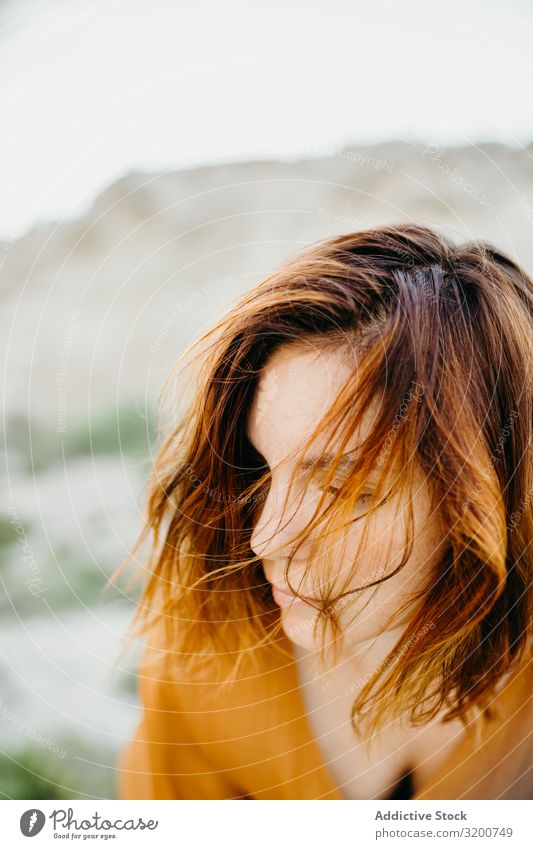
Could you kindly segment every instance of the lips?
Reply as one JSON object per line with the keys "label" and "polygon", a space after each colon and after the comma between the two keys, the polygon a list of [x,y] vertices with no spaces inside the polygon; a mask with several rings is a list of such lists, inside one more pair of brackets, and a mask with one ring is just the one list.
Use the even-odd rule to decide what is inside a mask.
{"label": "lips", "polygon": [[289,591],[283,589],[272,583],[273,597],[280,606],[287,606],[291,604],[297,605],[312,604],[315,600],[309,597],[304,596],[300,597]]}

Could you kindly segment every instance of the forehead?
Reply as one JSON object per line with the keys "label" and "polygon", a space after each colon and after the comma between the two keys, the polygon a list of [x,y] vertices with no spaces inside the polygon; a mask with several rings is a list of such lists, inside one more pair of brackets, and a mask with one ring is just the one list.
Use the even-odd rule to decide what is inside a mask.
{"label": "forehead", "polygon": [[[263,369],[251,403],[247,420],[247,435],[259,451],[265,455],[269,453],[273,459],[278,459],[302,447],[322,418],[353,371],[353,367],[348,364],[345,352],[340,349],[323,350],[315,347],[311,343],[307,346],[293,344],[284,346],[271,355]],[[314,444],[318,451],[327,440],[325,432]]]}
{"label": "forehead", "polygon": [[[263,369],[248,412],[246,431],[249,439],[271,467],[295,462],[304,458],[314,467],[329,466],[338,447],[336,437],[321,429],[308,451],[305,444],[353,371],[355,364],[340,350],[331,349],[324,351],[291,344],[285,346],[272,354]],[[379,412],[379,399],[375,399],[365,412],[361,423],[347,441],[339,467],[348,469],[358,454],[358,447],[367,437]],[[427,501],[427,483],[414,463],[415,500]],[[401,472],[393,457],[389,457],[384,473],[386,479],[393,478]],[[370,481],[379,476],[380,471],[377,467],[371,474]]]}

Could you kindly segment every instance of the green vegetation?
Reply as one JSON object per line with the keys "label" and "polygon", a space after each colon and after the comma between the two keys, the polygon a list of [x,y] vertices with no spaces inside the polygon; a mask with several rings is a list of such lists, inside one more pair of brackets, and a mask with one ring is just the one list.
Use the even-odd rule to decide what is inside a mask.
{"label": "green vegetation", "polygon": [[10,545],[17,540],[17,533],[15,527],[15,523],[9,518],[4,516],[0,516],[0,547]]}
{"label": "green vegetation", "polygon": [[[131,570],[116,580],[116,586],[106,587],[107,581],[119,564],[117,558],[125,555],[113,535],[113,519],[84,492],[86,469],[91,473],[92,457],[110,457],[111,483],[122,474],[119,457],[123,456],[130,471],[134,465],[143,475],[150,467],[157,437],[155,411],[144,411],[132,403],[95,412],[84,420],[67,417],[64,432],[58,432],[55,422],[47,423],[21,415],[11,416],[6,423],[5,439],[9,456],[9,473],[19,479],[20,493],[16,490],[14,500],[20,515],[13,509],[14,522],[7,504],[0,519],[0,547],[4,592],[0,602],[0,611],[4,624],[12,628],[13,639],[18,639],[14,626],[20,620],[32,624],[33,617],[46,615],[48,606],[59,619],[63,610],[74,617],[86,615],[85,608],[94,609],[110,604],[133,605],[141,587],[132,583]],[[113,799],[115,794],[117,752],[109,746],[97,746],[78,729],[73,738],[48,740],[38,735],[41,724],[37,713],[33,720],[35,733],[30,736],[7,735],[0,757],[0,799]],[[35,485],[33,477],[43,471],[53,475],[50,483],[62,487],[63,463],[72,463],[78,458],[82,458],[73,480],[82,496],[81,532],[69,515],[61,536],[48,538],[47,509],[38,515],[26,509]],[[118,679],[118,689],[133,703],[137,695],[137,674],[125,670]],[[50,510],[50,528],[63,518],[55,504],[45,504]],[[7,686],[0,668],[0,685]],[[99,545],[92,549],[91,540],[97,540]]]}
{"label": "green vegetation", "polygon": [[29,744],[22,749],[9,755],[0,754],[0,774],[2,778],[0,796],[6,799],[54,799],[115,798],[115,755],[104,748],[97,749],[76,739],[54,742],[54,749],[35,744]]}
{"label": "green vegetation", "polygon": [[19,458],[26,472],[34,472],[55,464],[63,465],[63,457],[67,459],[85,455],[124,455],[140,458],[149,457],[156,438],[156,425],[155,410],[140,410],[135,404],[131,403],[97,412],[89,419],[67,421],[63,432],[58,432],[56,427],[46,425],[19,415],[10,417],[6,426],[6,444],[11,455]]}

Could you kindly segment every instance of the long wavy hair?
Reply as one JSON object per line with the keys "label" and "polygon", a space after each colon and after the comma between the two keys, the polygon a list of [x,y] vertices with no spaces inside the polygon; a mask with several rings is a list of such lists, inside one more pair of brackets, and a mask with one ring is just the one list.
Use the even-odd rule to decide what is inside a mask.
{"label": "long wavy hair", "polygon": [[[532,441],[533,281],[518,264],[489,242],[473,240],[459,246],[423,225],[403,224],[361,230],[314,243],[246,293],[227,314],[183,353],[160,396],[159,421],[175,373],[191,368],[191,377],[180,376],[181,406],[171,425],[161,424],[143,524],[135,547],[112,578],[116,578],[149,539],[149,551],[141,562],[142,593],[131,625],[138,636],[164,621],[168,647],[182,664],[223,653],[233,676],[243,657],[267,645],[284,653],[280,617],[260,560],[250,548],[251,535],[273,472],[247,438],[247,420],[259,377],[271,354],[283,345],[344,350],[352,366],[351,375],[307,443],[324,434],[335,441],[336,455],[325,483],[335,478],[338,460],[372,408],[371,428],[355,454],[355,463],[334,493],[324,491],[312,518],[295,541],[284,574],[289,587],[291,562],[302,540],[314,538],[307,568],[314,585],[322,655],[339,637],[338,613],[352,600],[368,598],[407,562],[413,541],[409,522],[402,562],[373,581],[352,588],[364,550],[368,520],[393,494],[412,494],[415,470],[422,472],[430,490],[432,515],[439,518],[447,545],[423,588],[410,601],[408,623],[396,645],[353,701],[352,726],[377,730],[388,717],[407,714],[413,724],[426,723],[445,707],[445,719],[491,716],[490,701],[501,678],[515,669],[530,646],[533,518]],[[360,547],[343,591],[331,595],[336,574],[331,542],[352,522],[367,477],[381,468],[378,487],[365,513],[356,517],[362,531]],[[297,462],[291,482],[303,490],[316,472]]]}

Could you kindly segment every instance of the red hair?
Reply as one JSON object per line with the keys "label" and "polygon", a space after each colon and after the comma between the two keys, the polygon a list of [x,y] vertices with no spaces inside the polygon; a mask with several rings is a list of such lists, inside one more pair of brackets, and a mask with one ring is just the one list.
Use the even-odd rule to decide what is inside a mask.
{"label": "red hair", "polygon": [[[374,729],[390,714],[406,710],[413,722],[427,722],[445,705],[447,718],[467,718],[471,710],[486,712],[498,681],[519,664],[531,637],[532,441],[532,280],[512,259],[487,242],[473,241],[457,246],[427,227],[405,224],[349,233],[311,245],[242,297],[222,320],[185,352],[179,364],[198,347],[200,363],[193,395],[177,426],[161,439],[150,488],[145,524],[127,564],[150,535],[148,572],[133,622],[141,635],[163,619],[172,651],[191,664],[210,652],[225,652],[234,673],[243,654],[267,643],[275,647],[280,628],[279,612],[250,541],[257,509],[268,488],[269,470],[246,436],[246,419],[260,374],[271,354],[285,344],[340,346],[358,357],[352,375],[319,426],[340,438],[339,456],[373,402],[378,408],[357,463],[335,498],[322,502],[307,530],[329,519],[328,532],[321,533],[312,562],[329,563],[320,544],[347,519],[368,474],[378,465],[383,466],[382,491],[391,468],[402,470],[370,513],[394,493],[411,487],[414,468],[422,470],[431,492],[432,509],[444,528],[447,545],[397,645],[354,702],[352,717],[367,714]],[[334,603],[326,590],[320,597],[318,624],[338,629],[335,606],[354,591],[339,594]]]}

